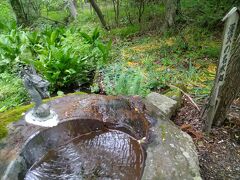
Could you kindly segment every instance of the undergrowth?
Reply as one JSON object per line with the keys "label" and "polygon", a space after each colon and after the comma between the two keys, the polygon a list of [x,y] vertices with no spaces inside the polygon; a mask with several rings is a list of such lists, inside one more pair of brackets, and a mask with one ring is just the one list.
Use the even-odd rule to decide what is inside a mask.
{"label": "undergrowth", "polygon": [[[113,57],[111,65],[107,66],[101,72],[103,80],[104,89],[107,94],[118,95],[139,95],[144,96],[151,91],[156,91],[162,93],[166,92],[171,85],[177,86],[187,93],[191,94],[197,101],[209,95],[215,76],[218,55],[220,50],[221,42],[219,41],[207,31],[199,29],[198,30],[193,26],[185,29],[180,33],[178,35],[170,33],[162,35],[154,33],[147,36],[130,36],[130,38],[121,38],[113,44]],[[95,83],[92,88],[93,92],[97,92],[99,88]],[[115,31],[121,31],[121,28],[120,28]]]}

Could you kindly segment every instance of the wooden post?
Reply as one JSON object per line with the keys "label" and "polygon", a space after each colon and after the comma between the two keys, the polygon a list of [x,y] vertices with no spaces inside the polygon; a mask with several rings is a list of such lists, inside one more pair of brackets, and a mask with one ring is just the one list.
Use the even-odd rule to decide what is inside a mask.
{"label": "wooden post", "polygon": [[216,111],[218,108],[221,98],[219,95],[223,86],[224,86],[228,66],[230,58],[231,58],[231,52],[235,35],[239,17],[238,9],[234,6],[229,12],[223,19],[222,21],[225,21],[225,25],[223,37],[223,41],[221,53],[217,72],[215,80],[214,88],[213,88],[209,102],[209,103],[205,111],[206,113],[205,128],[204,130],[208,133],[210,132],[216,113]]}

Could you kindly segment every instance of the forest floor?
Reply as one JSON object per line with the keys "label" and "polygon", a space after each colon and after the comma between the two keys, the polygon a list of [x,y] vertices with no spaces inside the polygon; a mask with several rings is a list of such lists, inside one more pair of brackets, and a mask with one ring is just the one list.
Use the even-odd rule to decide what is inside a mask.
{"label": "forest floor", "polygon": [[[153,91],[163,93],[169,86],[173,85],[178,87],[189,94],[198,105],[199,109],[185,96],[183,96],[181,107],[172,119],[181,129],[191,135],[197,148],[199,157],[200,169],[202,178],[206,180],[213,179],[240,179],[240,100],[235,101],[231,109],[228,114],[228,119],[222,128],[214,127],[208,136],[202,131],[203,125],[201,118],[201,111],[207,101],[215,76],[218,55],[210,53],[218,52],[220,45],[219,39],[209,38],[205,38],[209,35],[201,34],[195,42],[194,39],[195,33],[191,37],[191,33],[187,32],[184,39],[178,36],[165,36],[149,34],[141,36],[136,36],[124,40],[113,39],[113,48],[116,55],[115,59],[119,59],[129,67],[134,68],[140,68],[147,77],[150,72],[149,81],[156,79],[163,85],[160,89],[154,89]],[[155,76],[150,76],[152,72]],[[188,43],[184,44],[185,39]]]}
{"label": "forest floor", "polygon": [[240,179],[240,115],[240,99],[236,100],[232,106],[228,113],[227,121],[223,127],[214,127],[211,132],[209,136],[208,136],[202,132],[203,123],[200,117],[201,115],[200,111],[192,104],[186,96],[183,96],[182,107],[178,111],[176,116],[171,119],[181,128],[181,129],[189,134],[193,139],[198,151],[201,173],[202,178],[206,180],[214,179]]}
{"label": "forest floor", "polygon": [[161,92],[167,89],[169,85],[173,85],[179,87],[193,96],[197,101],[208,96],[209,92],[210,92],[215,75],[216,67],[216,62],[220,45],[219,39],[212,36],[209,37],[205,32],[198,32],[198,36],[193,34],[194,28],[190,28],[183,31],[183,36],[174,34],[170,35],[151,33],[136,35],[131,35],[124,39],[116,35],[113,36],[113,63],[118,62],[124,63],[124,67],[138,69],[143,73],[148,84],[150,84],[150,90]]}

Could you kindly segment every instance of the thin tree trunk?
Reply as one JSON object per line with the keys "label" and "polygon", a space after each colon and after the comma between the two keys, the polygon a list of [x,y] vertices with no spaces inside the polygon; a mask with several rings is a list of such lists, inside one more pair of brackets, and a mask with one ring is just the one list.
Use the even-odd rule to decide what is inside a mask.
{"label": "thin tree trunk", "polygon": [[115,17],[115,21],[118,27],[119,23],[119,7],[120,3],[119,0],[112,0],[114,9]]}
{"label": "thin tree trunk", "polygon": [[17,23],[19,26],[24,25],[28,25],[29,23],[27,15],[24,11],[24,9],[22,5],[21,0],[10,0],[10,3],[15,14],[16,15]]}
{"label": "thin tree trunk", "polygon": [[97,14],[99,19],[100,19],[101,23],[106,30],[109,30],[109,27],[108,27],[103,15],[102,12],[99,7],[96,3],[95,0],[89,0],[90,3],[93,8]]}
{"label": "thin tree trunk", "polygon": [[77,17],[77,10],[75,5],[76,1],[75,4],[73,0],[69,0],[69,5],[68,6],[71,14],[74,19],[74,21]]}
{"label": "thin tree trunk", "polygon": [[163,27],[162,27],[164,30],[170,27],[173,27],[175,24],[176,20],[176,16],[180,11],[180,0],[166,0],[164,1],[165,7],[165,22],[163,23]]}
{"label": "thin tree trunk", "polygon": [[74,5],[77,9],[78,7],[78,5],[77,0],[73,0]]}
{"label": "thin tree trunk", "polygon": [[145,6],[145,0],[140,0],[138,6],[138,22],[141,23],[143,12],[144,14]]}
{"label": "thin tree trunk", "polygon": [[133,25],[133,20],[132,22],[130,7],[131,9],[131,2],[130,0],[129,4],[126,5],[124,9],[125,9],[125,12],[128,20],[131,25]]}
{"label": "thin tree trunk", "polygon": [[117,9],[116,7],[117,13],[117,20],[118,22],[117,22],[119,26],[119,21],[120,9],[120,0],[117,0]]}

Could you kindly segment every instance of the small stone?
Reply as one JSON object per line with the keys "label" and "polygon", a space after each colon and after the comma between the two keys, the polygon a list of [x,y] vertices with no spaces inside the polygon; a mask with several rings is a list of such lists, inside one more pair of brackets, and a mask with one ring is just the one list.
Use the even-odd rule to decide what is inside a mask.
{"label": "small stone", "polygon": [[175,114],[177,108],[178,102],[166,96],[153,92],[149,94],[148,94],[146,98],[147,101],[151,103],[159,109],[164,113],[165,113],[165,114],[167,118],[171,118],[171,116]]}

